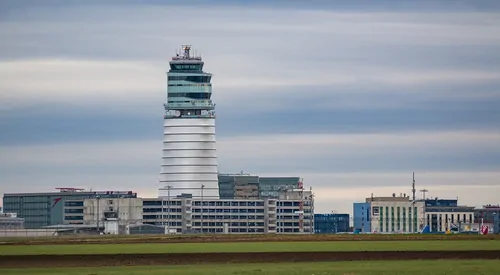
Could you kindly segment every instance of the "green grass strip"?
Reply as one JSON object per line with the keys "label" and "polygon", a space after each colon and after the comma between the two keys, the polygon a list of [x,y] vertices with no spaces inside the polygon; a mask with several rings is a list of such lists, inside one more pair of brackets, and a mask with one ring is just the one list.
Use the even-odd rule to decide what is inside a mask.
{"label": "green grass strip", "polygon": [[201,265],[177,266],[117,267],[73,268],[48,268],[0,269],[0,274],[5,275],[68,275],[141,275],[191,275],[195,274],[214,275],[246,275],[255,274],[262,275],[266,274],[273,275],[327,275],[331,274],[340,275],[434,275],[500,275],[500,266],[496,260],[426,260],[424,261],[390,261],[354,262],[308,263],[264,264],[233,264],[215,265],[211,264]]}
{"label": "green grass strip", "polygon": [[135,253],[185,253],[208,252],[307,252],[334,251],[418,251],[441,250],[500,250],[500,240],[491,240],[485,241],[481,240],[479,241],[368,241],[314,242],[246,242],[200,243],[141,244],[103,244],[61,245],[36,245],[0,246],[0,255],[29,255],[52,254],[115,254],[124,253],[128,254]]}

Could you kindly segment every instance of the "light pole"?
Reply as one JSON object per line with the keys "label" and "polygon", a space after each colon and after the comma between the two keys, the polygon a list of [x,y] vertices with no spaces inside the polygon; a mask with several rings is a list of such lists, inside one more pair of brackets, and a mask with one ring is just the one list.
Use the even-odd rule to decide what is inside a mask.
{"label": "light pole", "polygon": [[201,186],[201,231],[202,235],[204,233],[203,230],[203,206],[204,202],[203,198],[204,192],[203,193],[205,185],[203,183]]}
{"label": "light pole", "polygon": [[309,219],[310,225],[310,234],[314,234],[314,224],[313,226],[314,220],[314,194],[312,192],[312,187],[310,187],[310,193],[311,191],[310,200],[310,221]]}
{"label": "light pole", "polygon": [[168,185],[167,188],[167,198],[168,196],[167,203],[167,233],[170,234],[170,190],[172,186]]}
{"label": "light pole", "polygon": [[498,227],[500,226],[500,222],[498,220],[500,217],[498,217],[497,213],[499,212],[493,212],[493,233],[496,234],[500,233],[499,229]]}
{"label": "light pole", "polygon": [[335,214],[337,214],[337,211],[333,210],[331,211],[332,217],[332,225],[333,233],[338,233],[338,227],[339,217]]}
{"label": "light pole", "polygon": [[100,196],[98,195],[96,196],[97,206],[96,217],[97,221],[96,219],[97,230],[98,234],[100,232],[99,221],[99,215],[100,211],[99,204]]}

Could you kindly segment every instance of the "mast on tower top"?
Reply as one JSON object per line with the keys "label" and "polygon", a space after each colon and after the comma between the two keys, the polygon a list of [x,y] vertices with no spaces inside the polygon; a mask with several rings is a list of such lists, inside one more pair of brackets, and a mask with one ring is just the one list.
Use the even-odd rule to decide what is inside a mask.
{"label": "mast on tower top", "polygon": [[201,56],[196,55],[196,51],[195,54],[191,54],[191,49],[192,49],[191,45],[182,45],[179,53],[176,53],[176,56],[171,59],[174,60],[181,60],[179,61],[185,60],[192,61],[196,60],[197,61],[201,61]]}
{"label": "mast on tower top", "polygon": [[182,45],[182,49],[184,52],[183,57],[187,59],[191,58],[190,57],[190,53],[191,45]]}
{"label": "mast on tower top", "polygon": [[415,175],[413,171],[413,177],[412,192],[412,200],[415,201],[416,199],[416,192],[415,179]]}

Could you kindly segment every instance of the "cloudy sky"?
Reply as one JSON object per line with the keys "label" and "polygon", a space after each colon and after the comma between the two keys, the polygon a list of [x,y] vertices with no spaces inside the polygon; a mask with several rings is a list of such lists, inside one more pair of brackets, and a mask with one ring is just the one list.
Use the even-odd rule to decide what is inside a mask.
{"label": "cloudy sky", "polygon": [[157,196],[162,144],[163,107],[168,61],[181,44],[191,44],[205,60],[205,70],[213,74],[213,98],[217,105],[217,135],[220,172],[244,172],[268,176],[300,176],[316,192],[316,212],[352,212],[352,203],[373,195],[411,193],[412,171],[416,173],[417,189],[429,189],[428,196],[459,198],[462,204],[499,203],[500,179],[500,5],[497,1],[384,1],[340,1],[250,1],[16,1],[0,1],[0,192],[49,191],[56,187],[76,187],[100,189],[136,190],[143,196]]}

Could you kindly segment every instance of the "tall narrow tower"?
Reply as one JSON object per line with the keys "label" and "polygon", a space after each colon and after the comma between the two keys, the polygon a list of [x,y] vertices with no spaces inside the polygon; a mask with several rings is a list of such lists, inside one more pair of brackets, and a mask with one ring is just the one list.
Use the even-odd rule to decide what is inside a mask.
{"label": "tall narrow tower", "polygon": [[[170,62],[170,69],[167,73],[167,99],[165,105],[163,153],[159,183],[167,188],[160,188],[161,192],[167,190],[170,196],[174,197],[183,194],[190,194],[195,197],[218,198],[218,166],[216,150],[215,127],[215,106],[211,99],[212,87],[210,82],[212,75],[203,71],[204,62],[201,57],[191,55],[191,45],[183,45],[181,53],[174,56]],[[167,194],[160,193],[160,197]]]}

